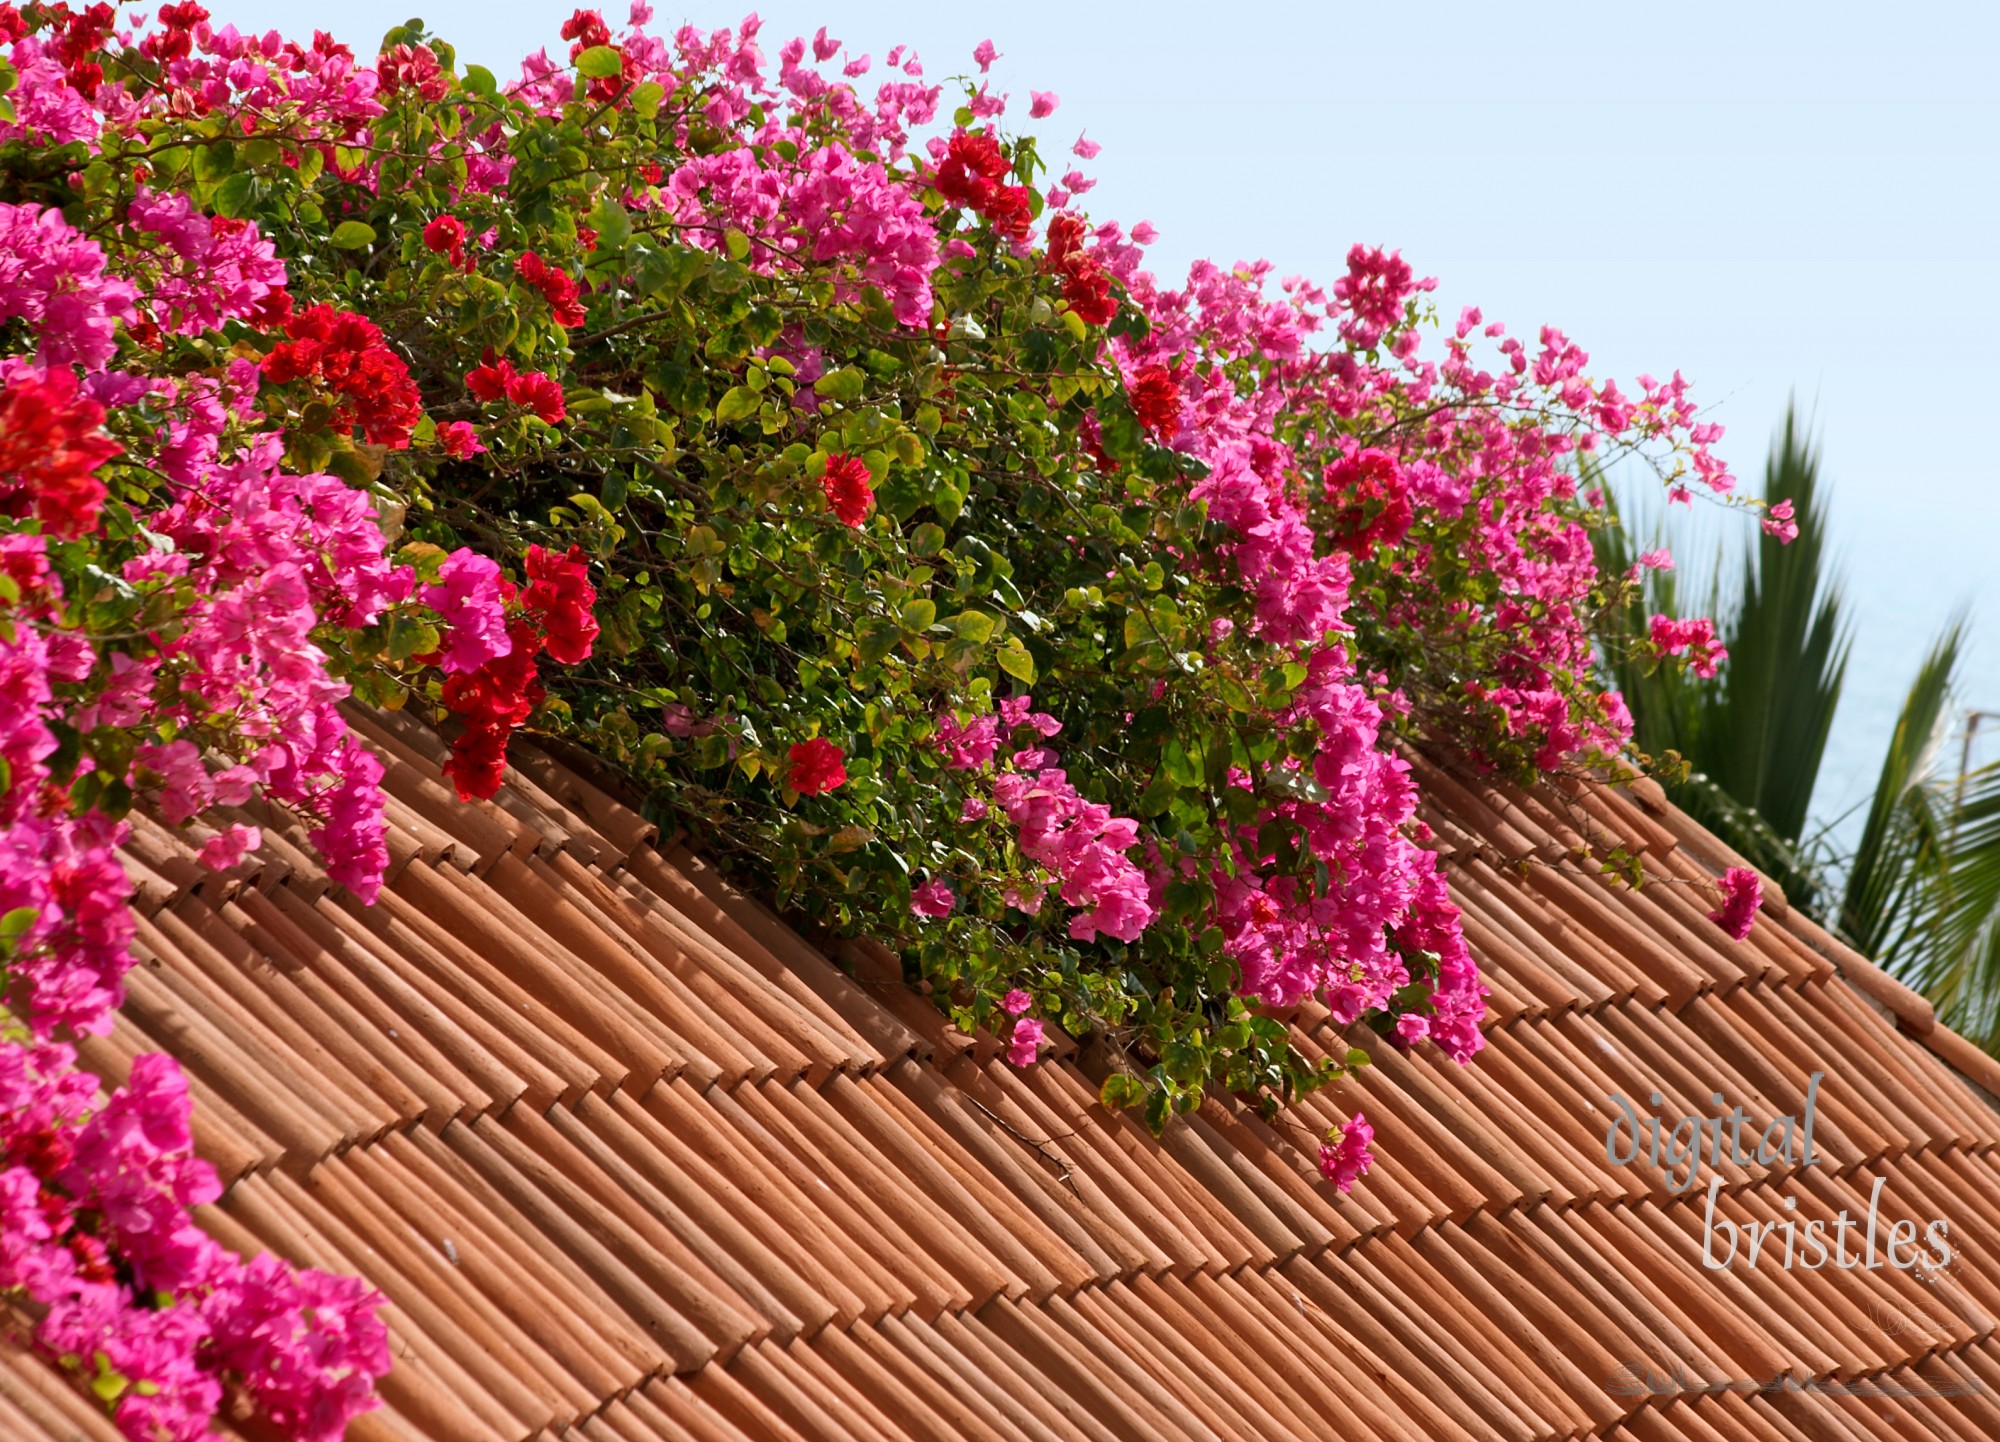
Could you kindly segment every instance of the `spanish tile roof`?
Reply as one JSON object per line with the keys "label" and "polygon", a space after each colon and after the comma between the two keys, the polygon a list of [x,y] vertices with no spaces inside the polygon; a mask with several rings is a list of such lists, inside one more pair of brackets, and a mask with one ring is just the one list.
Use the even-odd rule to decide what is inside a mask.
{"label": "spanish tile roof", "polygon": [[[139,1050],[172,1051],[193,1076],[199,1144],[229,1187],[204,1221],[228,1245],[365,1275],[388,1296],[396,1364],[355,1442],[851,1438],[1104,1439],[1334,1436],[1427,1439],[1851,1439],[2000,1436],[1998,1067],[1935,1022],[1923,1002],[1773,896],[1740,947],[1705,919],[1727,852],[1645,784],[1524,794],[1415,758],[1470,939],[1492,989],[1487,1048],[1466,1068],[1302,1009],[1291,1019],[1302,1047],[1368,1050],[1374,1064],[1272,1122],[1218,1097],[1159,1137],[1097,1104],[1096,1067],[1072,1047],[1025,1071],[950,1026],[878,950],[845,945],[838,965],[581,774],[529,753],[494,804],[460,805],[440,780],[438,739],[400,718],[355,716],[388,765],[394,872],[373,909],[331,885],[276,816],[251,865],[211,875],[175,834],[139,817],[129,849],[142,955],[115,1033],[83,1047],[89,1065],[116,1081]],[[1879,1180],[1882,1218],[1947,1219],[1958,1259],[1946,1270],[1797,1268],[1701,1267],[1706,1189],[1670,1193],[1658,1168],[1606,1159],[1614,1092],[1652,1116],[1715,1115],[1714,1091],[1758,1119],[1796,1113],[1817,1070],[1816,1166],[1741,1167],[1724,1154],[1718,1216],[1737,1223],[1866,1213]],[[0,1438],[113,1438],[86,1398],[34,1357],[0,1347]],[[1334,1194],[1314,1173],[1316,1136],[1359,1109],[1377,1124],[1376,1166],[1349,1195]],[[1576,855],[1615,844],[1641,854],[1653,882],[1635,893],[1586,876]]]}

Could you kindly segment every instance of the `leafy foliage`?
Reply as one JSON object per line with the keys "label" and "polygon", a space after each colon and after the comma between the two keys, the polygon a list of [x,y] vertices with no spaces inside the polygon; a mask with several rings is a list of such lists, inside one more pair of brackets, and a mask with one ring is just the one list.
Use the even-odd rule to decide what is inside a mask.
{"label": "leafy foliage", "polygon": [[[770,76],[755,24],[664,39],[580,9],[561,26],[569,63],[533,56],[507,86],[411,21],[365,63],[325,35],[308,46],[211,25],[199,4],[168,5],[141,37],[115,34],[109,7],[0,7],[0,677],[0,923],[14,1031],[0,1045],[17,1098],[4,1140],[0,1287],[43,1305],[42,1345],[96,1377],[129,1436],[199,1437],[229,1387],[295,1437],[337,1436],[388,1362],[373,1298],[360,1284],[228,1256],[189,1220],[215,1183],[192,1154],[179,1067],[151,1057],[103,1104],[58,1033],[104,1028],[132,957],[118,847],[134,806],[188,832],[212,868],[235,867],[263,838],[218,810],[254,798],[302,817],[332,877],[371,902],[387,867],[380,765],[349,731],[338,702],[416,708],[453,737],[448,777],[467,800],[494,795],[518,728],[584,745],[643,793],[647,810],[803,918],[890,944],[963,1027],[1003,1030],[1015,1065],[1034,1065],[1050,1024],[1091,1040],[1107,1105],[1138,1107],[1156,1129],[1221,1085],[1277,1106],[1365,1058],[1295,1049],[1283,1010],[1305,999],[1466,1062],[1479,1048],[1485,994],[1417,810],[1407,748],[1422,738],[1524,779],[1604,765],[1627,741],[1625,707],[1595,673],[1590,625],[1633,590],[1594,565],[1574,467],[1585,454],[1640,455],[1672,486],[1732,487],[1681,378],[1626,396],[1552,326],[1530,347],[1469,309],[1440,335],[1425,281],[1396,253],[1356,244],[1331,288],[1200,263],[1173,289],[1144,268],[1149,232],[1083,218],[1090,178],[994,123],[1006,101],[972,78],[951,113],[911,57],[867,98],[826,33],[785,44]],[[1714,662],[1703,623],[1636,634],[1623,656]],[[1356,1116],[1321,1153],[1325,1177],[1344,1190],[1368,1167],[1372,1127]],[[134,1117],[145,1146],[98,1145]]]}

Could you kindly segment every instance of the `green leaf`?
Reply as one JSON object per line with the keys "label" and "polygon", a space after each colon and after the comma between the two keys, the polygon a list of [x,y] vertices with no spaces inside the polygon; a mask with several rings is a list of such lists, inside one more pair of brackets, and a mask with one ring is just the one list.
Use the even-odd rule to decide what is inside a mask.
{"label": "green leaf", "polygon": [[851,404],[859,399],[863,393],[865,385],[865,374],[857,368],[841,368],[827,373],[819,378],[813,385],[814,393],[822,398],[844,404]]}
{"label": "green leaf", "polygon": [[230,175],[217,187],[211,202],[216,212],[228,218],[237,219],[247,217],[254,203],[259,182],[254,174],[244,171]]}
{"label": "green leaf", "polygon": [[347,220],[336,226],[329,240],[334,247],[344,250],[359,250],[371,245],[377,240],[377,233],[373,227],[361,221]]}
{"label": "green leaf", "polygon": [[932,625],[936,618],[937,610],[935,603],[927,599],[917,599],[906,603],[901,609],[901,620],[905,631],[922,632]]}
{"label": "green leaf", "polygon": [[606,79],[619,76],[623,69],[623,58],[619,51],[609,46],[600,45],[586,49],[577,57],[576,68],[581,75],[593,79]]}
{"label": "green leaf", "polygon": [[730,228],[725,232],[724,241],[729,256],[734,260],[741,262],[747,258],[751,249],[751,241],[745,233],[735,228]]}
{"label": "green leaf", "polygon": [[860,659],[863,664],[873,664],[880,661],[890,653],[901,640],[902,628],[895,620],[875,616],[864,622],[860,629],[858,646]]}
{"label": "green leaf", "polygon": [[956,635],[962,639],[981,644],[991,639],[997,628],[996,618],[986,613],[975,610],[967,610],[952,618],[951,624]]}
{"label": "green leaf", "polygon": [[1036,678],[1035,660],[1018,638],[1011,638],[996,654],[996,660],[1002,670],[1025,685],[1032,685]]}
{"label": "green leaf", "polygon": [[688,247],[662,247],[647,236],[641,235],[631,239],[628,258],[635,288],[642,295],[650,296],[666,292],[679,293],[708,265],[707,253]]}
{"label": "green leaf", "polygon": [[746,419],[756,414],[761,403],[759,392],[745,385],[738,385],[727,391],[716,407],[716,418],[719,423],[729,424]]}
{"label": "green leaf", "polygon": [[471,93],[486,98],[492,98],[498,94],[498,86],[494,74],[484,66],[469,63],[465,68],[461,82],[462,88]]}
{"label": "green leaf", "polygon": [[130,1380],[111,1366],[107,1357],[100,1352],[97,1358],[99,1368],[98,1375],[90,1381],[91,1390],[107,1405],[115,1403],[130,1386]]}
{"label": "green leaf", "polygon": [[623,252],[632,237],[631,215],[614,196],[607,194],[600,198],[589,214],[589,224],[597,233],[597,255],[602,258],[615,258]]}
{"label": "green leaf", "polygon": [[0,918],[0,941],[10,944],[16,941],[32,927],[40,915],[39,908],[32,906],[22,906],[9,911]]}
{"label": "green leaf", "polygon": [[390,619],[388,626],[389,655],[391,660],[399,662],[437,650],[442,641],[435,626],[409,617],[397,616]]}
{"label": "green leaf", "polygon": [[1145,1087],[1139,1080],[1124,1073],[1114,1072],[1105,1079],[1100,1088],[1100,1102],[1108,1109],[1117,1110],[1136,1105],[1145,1095]]}
{"label": "green leaf", "polygon": [[642,120],[650,121],[656,118],[661,104],[665,97],[665,89],[659,82],[647,81],[636,86],[632,92],[631,103],[635,114]]}

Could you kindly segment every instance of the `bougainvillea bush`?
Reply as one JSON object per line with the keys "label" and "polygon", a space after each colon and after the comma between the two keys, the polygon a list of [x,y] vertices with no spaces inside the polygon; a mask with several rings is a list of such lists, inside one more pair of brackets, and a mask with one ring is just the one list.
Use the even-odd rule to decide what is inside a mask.
{"label": "bougainvillea bush", "polygon": [[[1477,1050],[1484,992],[1421,825],[1406,749],[1421,738],[1515,776],[1603,766],[1627,741],[1624,707],[1594,679],[1592,624],[1632,582],[1594,572],[1579,458],[1643,455],[1677,491],[1731,487],[1680,378],[1619,390],[1555,329],[1524,342],[1470,310],[1440,326],[1422,280],[1398,254],[1357,244],[1330,285],[1201,263],[1171,285],[1146,269],[1151,230],[1085,218],[1094,146],[1007,129],[986,43],[948,87],[900,48],[875,65],[825,33],[766,49],[757,25],[660,37],[580,10],[505,84],[411,24],[368,53],[220,27],[192,0],[151,15],[0,4],[0,929],[8,982],[0,1067],[0,1286],[43,1350],[87,1379],[130,1437],[202,1438],[220,1408],[305,1439],[338,1437],[389,1363],[375,1296],[363,1283],[224,1252],[189,1217],[218,1187],[189,1144],[187,1083],[171,1059],[143,1055],[106,1091],[64,1039],[108,1029],[132,939],[117,849],[134,806],[187,833],[213,868],[240,866],[261,835],[216,813],[256,797],[302,818],[331,877],[370,902],[387,866],[379,765],[348,729],[343,704],[410,709],[444,727],[461,796],[493,796],[518,729],[587,746],[676,828],[811,925],[888,942],[962,1026],[997,1033],[1018,1065],[1035,1065],[1047,1024],[1100,1043],[1106,1104],[1139,1106],[1156,1128],[1218,1085],[1277,1105],[1358,1060],[1300,1055],[1280,1017],[1303,998],[1464,1062]],[[1368,1164],[1369,1124],[1358,1117],[1321,1154],[1342,1189]],[[1635,645],[1712,668],[1713,635],[1678,622]]]}

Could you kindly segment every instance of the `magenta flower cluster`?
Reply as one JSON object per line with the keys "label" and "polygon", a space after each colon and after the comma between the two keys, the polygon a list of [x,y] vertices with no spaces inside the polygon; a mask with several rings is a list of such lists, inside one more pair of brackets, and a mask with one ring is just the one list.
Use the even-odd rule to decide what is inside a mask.
{"label": "magenta flower cluster", "polygon": [[[1128,855],[1138,842],[1138,823],[1082,797],[1057,763],[1058,753],[1040,743],[1058,735],[1062,724],[1049,714],[1032,710],[1032,697],[1023,694],[998,701],[995,711],[964,722],[948,711],[939,717],[935,743],[950,768],[976,773],[999,763],[990,783],[991,797],[1016,831],[1020,852],[1036,869],[1006,883],[1007,902],[1027,914],[1037,914],[1051,888],[1076,912],[1068,925],[1071,937],[1088,942],[1102,933],[1124,942],[1135,941],[1157,914],[1149,877]],[[982,798],[962,815],[975,822],[991,815]],[[1026,743],[1003,758],[997,753],[1018,738]]]}

